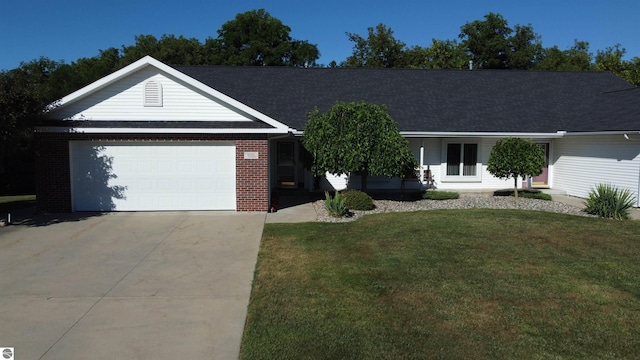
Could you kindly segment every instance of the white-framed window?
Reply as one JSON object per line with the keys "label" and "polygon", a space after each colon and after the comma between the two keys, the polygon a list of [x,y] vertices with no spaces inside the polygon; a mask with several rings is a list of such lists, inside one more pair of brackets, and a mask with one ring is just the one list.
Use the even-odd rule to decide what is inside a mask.
{"label": "white-framed window", "polygon": [[442,181],[481,181],[480,145],[478,141],[455,139],[443,141],[444,167],[443,176]]}
{"label": "white-framed window", "polygon": [[144,92],[143,105],[146,107],[163,107],[163,95],[162,86],[159,82],[152,80],[148,80],[144,85]]}

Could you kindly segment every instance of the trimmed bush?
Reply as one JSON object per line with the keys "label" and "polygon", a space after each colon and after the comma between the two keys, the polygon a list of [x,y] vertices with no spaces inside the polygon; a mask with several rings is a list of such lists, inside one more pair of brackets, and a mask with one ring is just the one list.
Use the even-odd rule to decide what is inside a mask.
{"label": "trimmed bush", "polygon": [[436,200],[443,200],[458,199],[459,197],[459,193],[455,192],[444,191],[428,190],[422,195],[423,199]]}
{"label": "trimmed bush", "polygon": [[552,200],[552,195],[541,192],[529,191],[521,191],[518,193],[519,197],[526,198],[536,199],[550,201]]}
{"label": "trimmed bush", "polygon": [[334,197],[332,198],[328,192],[325,192],[325,202],[324,200],[325,207],[331,216],[338,217],[342,217],[346,216],[348,212],[348,208],[346,207],[345,200],[340,194],[339,192],[336,192]]}
{"label": "trimmed bush", "polygon": [[585,202],[586,207],[585,211],[590,214],[599,216],[605,218],[610,218],[618,220],[625,220],[629,218],[628,210],[634,206],[635,198],[628,189],[621,190],[609,184],[600,184],[590,191],[589,197]]}
{"label": "trimmed bush", "polygon": [[[519,190],[518,193],[519,197],[526,198],[545,200],[550,201],[552,200],[552,196],[548,194],[539,191],[531,190]],[[507,191],[503,190],[494,191],[494,196],[514,196],[514,190]]]}
{"label": "trimmed bush", "polygon": [[375,207],[373,200],[369,195],[362,191],[353,189],[342,191],[342,196],[345,200],[346,207],[351,210],[363,210],[365,211],[374,209]]}

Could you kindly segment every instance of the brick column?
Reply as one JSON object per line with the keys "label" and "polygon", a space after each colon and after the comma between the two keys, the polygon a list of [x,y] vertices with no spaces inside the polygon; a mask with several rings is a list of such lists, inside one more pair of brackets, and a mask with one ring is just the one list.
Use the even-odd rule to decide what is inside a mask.
{"label": "brick column", "polygon": [[268,211],[269,186],[268,171],[268,140],[264,139],[245,139],[236,141],[236,179],[237,211]]}

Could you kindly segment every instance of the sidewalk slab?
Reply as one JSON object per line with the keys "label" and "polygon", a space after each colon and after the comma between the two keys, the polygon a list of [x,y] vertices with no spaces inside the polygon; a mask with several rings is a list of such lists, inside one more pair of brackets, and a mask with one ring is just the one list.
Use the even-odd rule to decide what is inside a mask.
{"label": "sidewalk slab", "polygon": [[307,202],[309,203],[305,203],[281,209],[274,213],[268,213],[266,219],[266,223],[289,223],[312,222],[317,220],[317,214],[312,202]]}

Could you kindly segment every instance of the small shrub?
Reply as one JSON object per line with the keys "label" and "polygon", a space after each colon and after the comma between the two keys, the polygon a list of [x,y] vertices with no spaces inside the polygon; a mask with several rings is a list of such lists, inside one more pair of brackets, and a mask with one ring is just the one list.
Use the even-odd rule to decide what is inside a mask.
{"label": "small shrub", "polygon": [[424,193],[422,197],[424,198],[422,199],[437,200],[441,200],[458,199],[459,197],[459,193],[455,192],[443,191],[439,191],[429,190]]}
{"label": "small shrub", "polygon": [[552,200],[552,195],[541,192],[531,191],[520,191],[519,193],[518,191],[519,197],[526,198],[536,199],[550,201]]}
{"label": "small shrub", "polygon": [[368,194],[359,190],[350,189],[342,192],[341,194],[345,201],[346,207],[351,210],[363,210],[365,211],[374,209],[375,207],[373,200]]}
{"label": "small shrub", "polygon": [[334,197],[332,199],[328,192],[325,192],[325,207],[331,216],[338,217],[342,217],[346,216],[348,212],[348,208],[346,207],[345,200],[340,194],[339,192],[336,192]]}
{"label": "small shrub", "polygon": [[599,216],[605,218],[610,218],[618,220],[625,220],[629,218],[628,210],[634,206],[635,198],[628,189],[621,190],[609,184],[600,184],[590,191],[589,197],[585,202],[586,207],[585,211],[590,214]]}

